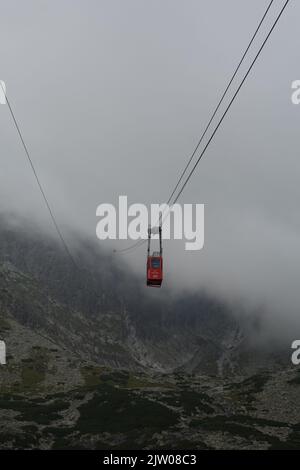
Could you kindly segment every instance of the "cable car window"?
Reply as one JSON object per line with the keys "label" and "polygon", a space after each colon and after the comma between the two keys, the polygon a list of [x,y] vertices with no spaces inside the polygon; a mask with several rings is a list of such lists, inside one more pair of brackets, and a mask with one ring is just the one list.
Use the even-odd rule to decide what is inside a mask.
{"label": "cable car window", "polygon": [[160,267],[160,259],[158,258],[153,258],[152,261],[152,268],[157,269],[161,268]]}

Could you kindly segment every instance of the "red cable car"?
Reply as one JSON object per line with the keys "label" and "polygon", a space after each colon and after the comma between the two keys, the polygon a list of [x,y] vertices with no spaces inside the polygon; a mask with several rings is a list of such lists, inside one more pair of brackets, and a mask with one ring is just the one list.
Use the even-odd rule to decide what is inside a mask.
{"label": "red cable car", "polygon": [[157,287],[161,287],[161,285],[163,278],[163,261],[162,257],[159,252],[153,252],[153,255],[147,257],[147,286]]}
{"label": "red cable car", "polygon": [[153,252],[152,256],[150,256],[151,229],[149,226],[148,233],[148,244],[147,265],[147,286],[154,287],[161,287],[162,282],[163,278],[163,266],[162,249],[162,245],[161,224],[159,230],[160,252]]}

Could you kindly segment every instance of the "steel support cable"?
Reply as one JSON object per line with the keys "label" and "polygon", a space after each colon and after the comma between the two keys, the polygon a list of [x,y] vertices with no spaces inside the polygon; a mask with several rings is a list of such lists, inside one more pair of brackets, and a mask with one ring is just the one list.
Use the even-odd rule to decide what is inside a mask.
{"label": "steel support cable", "polygon": [[[176,203],[186,186],[201,159],[214,137],[221,124],[239,92],[247,78],[269,38],[276,26],[279,20],[288,4],[290,0],[286,0],[282,8],[276,18],[270,30],[249,67],[233,97],[229,103],[208,141],[192,169],[173,202],[172,206]],[[120,253],[125,253],[140,247],[148,240],[140,240],[129,247],[119,250],[114,250],[115,252]],[[268,5],[268,11],[272,3]],[[190,161],[186,167],[186,169],[189,165]],[[174,196],[175,189],[172,194]],[[170,202],[170,197],[168,202]],[[170,213],[171,208],[169,208]],[[177,189],[179,182],[176,188]]]}
{"label": "steel support cable", "polygon": [[9,100],[7,96],[6,91],[3,86],[2,82],[0,80],[0,84],[4,95],[15,126],[23,147],[29,163],[32,170],[38,186],[43,198],[50,216],[54,225],[55,229],[68,256],[71,260],[74,266],[78,269],[78,267],[71,253],[65,240],[59,227],[44,190],[42,186],[41,182],[37,173],[28,149],[19,126]]}
{"label": "steel support cable", "polygon": [[190,179],[200,161],[214,137],[219,128],[232,105],[239,92],[246,80],[257,60],[259,56],[276,26],[280,18],[288,4],[290,0],[286,0],[270,30],[258,51],[246,73],[237,89],[225,110],[220,119],[212,134],[201,153],[189,174],[186,179],[179,192],[174,200],[172,205],[174,205],[178,200]]}
{"label": "steel support cable", "polygon": [[226,87],[221,97],[210,118],[198,142],[187,163],[184,169],[167,202],[168,205],[172,199],[172,198],[183,178],[187,170],[204,138],[211,124],[226,96],[228,91],[240,68],[252,44],[260,29],[262,24],[270,9],[274,1],[275,0],[271,0],[260,21],[254,33],[237,66]]}

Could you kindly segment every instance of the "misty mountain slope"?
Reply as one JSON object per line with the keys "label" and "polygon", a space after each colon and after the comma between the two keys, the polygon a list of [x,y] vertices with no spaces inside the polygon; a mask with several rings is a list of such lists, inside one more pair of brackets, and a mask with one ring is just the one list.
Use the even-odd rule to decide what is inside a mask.
{"label": "misty mountain slope", "polygon": [[152,449],[257,449],[298,448],[300,444],[300,403],[299,372],[280,351],[268,351],[257,347],[247,336],[247,327],[237,322],[220,302],[197,294],[170,300],[163,292],[160,300],[149,297],[141,284],[130,287],[123,268],[114,266],[107,255],[95,255],[92,247],[85,244],[77,252],[77,259],[82,259],[82,269],[75,271],[56,243],[33,232],[13,230],[2,225],[0,233],[0,339],[5,340],[7,349],[7,364],[0,367],[0,448],[39,449]]}
{"label": "misty mountain slope", "polygon": [[[109,313],[94,319],[90,319],[79,312],[65,306],[51,296],[40,284],[37,280],[16,270],[11,264],[5,264],[0,267],[0,308],[4,316],[8,314],[22,325],[60,345],[78,356],[86,359],[100,357],[102,364],[109,363],[118,367],[130,367],[134,362],[122,341],[123,331],[118,318],[111,317]],[[110,329],[113,333],[108,336]]]}
{"label": "misty mountain slope", "polygon": [[[171,359],[175,365],[180,364],[198,349],[201,342],[200,334],[193,333],[194,338],[191,337],[191,326],[184,323],[180,324],[178,318],[171,329],[166,322],[165,330],[160,330],[156,336],[157,325],[149,326],[148,336],[138,331],[138,325],[130,315],[125,306],[115,310],[101,311],[96,315],[76,310],[69,305],[65,305],[54,297],[37,279],[30,275],[22,273],[10,263],[0,264],[0,305],[1,311],[8,313],[16,320],[32,330],[41,334],[86,359],[96,360],[100,363],[118,367],[129,368],[143,366],[162,370],[171,365]],[[209,342],[209,330],[207,326],[207,338],[204,342]]]}
{"label": "misty mountain slope", "polygon": [[84,378],[80,371],[81,367],[87,364],[87,361],[82,361],[78,355],[72,353],[67,349],[61,346],[50,338],[45,336],[40,332],[38,333],[28,326],[24,326],[17,320],[4,308],[2,303],[0,310],[0,338],[6,342],[6,359],[7,363],[0,368],[0,385],[1,393],[26,393],[37,392],[45,393],[46,390],[66,391],[84,383]]}
{"label": "misty mountain slope", "polygon": [[[148,367],[160,370],[172,370],[182,366],[187,362],[207,343],[217,359],[222,349],[219,345],[229,332],[236,328],[236,322],[221,304],[203,295],[186,296],[175,300],[169,299],[162,289],[160,298],[151,298],[141,280],[135,279],[130,272],[130,280],[125,265],[116,266],[112,256],[103,254],[87,243],[77,239],[76,261],[81,268],[76,270],[59,246],[39,232],[21,225],[13,226],[2,217],[0,236],[1,289],[0,304],[15,318],[24,325],[44,334],[82,357],[97,361],[101,364],[128,368]],[[211,361],[210,372],[217,372],[217,363]],[[206,362],[205,371],[209,369]]]}
{"label": "misty mountain slope", "polygon": [[224,304],[201,293],[187,294],[176,298],[168,296],[168,292],[162,289],[159,296],[151,296],[142,279],[137,279],[118,258],[118,266],[114,256],[102,252],[90,243],[73,234],[72,250],[79,268],[75,268],[60,246],[36,227],[28,227],[25,223],[2,216],[0,234],[0,305],[22,324],[54,340],[82,358],[95,361],[100,364],[114,367],[135,369],[148,368],[160,371],[178,370],[193,373],[205,373],[220,374],[254,372],[259,368],[289,364],[289,348],[285,349],[286,354],[262,348],[248,340],[249,328],[235,318]]}

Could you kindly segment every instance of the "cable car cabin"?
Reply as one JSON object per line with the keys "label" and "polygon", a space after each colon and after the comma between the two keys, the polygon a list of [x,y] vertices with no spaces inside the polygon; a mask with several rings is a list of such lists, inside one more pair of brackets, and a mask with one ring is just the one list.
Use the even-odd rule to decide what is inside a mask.
{"label": "cable car cabin", "polygon": [[147,261],[147,286],[152,287],[161,287],[162,282],[163,278],[163,269],[162,246],[162,228],[161,217],[160,215],[159,236],[159,244],[160,252],[153,252],[152,256],[150,256],[151,235],[152,231],[151,227],[149,224],[148,233],[148,238]]}
{"label": "cable car cabin", "polygon": [[163,278],[163,261],[162,257],[159,252],[154,252],[152,256],[148,255],[147,260],[147,286],[157,287],[161,287],[161,285]]}

